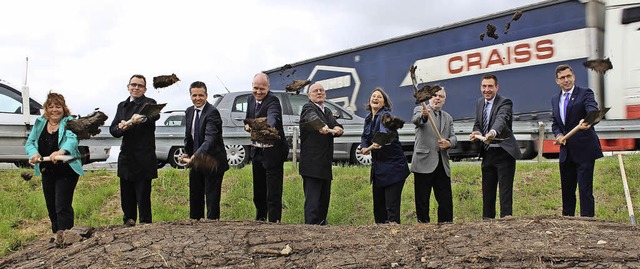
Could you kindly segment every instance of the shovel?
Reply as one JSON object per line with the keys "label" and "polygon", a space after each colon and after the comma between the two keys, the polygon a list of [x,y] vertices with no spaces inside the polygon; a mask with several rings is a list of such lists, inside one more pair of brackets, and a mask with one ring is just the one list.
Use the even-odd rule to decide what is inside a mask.
{"label": "shovel", "polygon": [[387,133],[377,132],[372,139],[372,145],[365,149],[369,152],[373,149],[375,145],[380,145],[380,146],[384,145],[388,145],[392,143],[395,139],[395,135]]}
{"label": "shovel", "polygon": [[[56,161],[61,161],[64,163],[80,158],[78,157],[77,157],[69,155],[57,155],[55,158]],[[45,162],[52,161],[50,157],[42,157],[37,161],[40,162]]]}
{"label": "shovel", "polygon": [[303,124],[304,127],[317,131],[324,130],[330,133],[334,134],[338,133],[335,130],[331,129],[329,129],[325,123],[321,120],[318,118],[316,118],[312,120],[304,123]]}
{"label": "shovel", "polygon": [[[415,74],[416,66],[412,65],[410,68],[410,76],[411,78],[414,91],[414,94],[418,92],[417,81]],[[439,140],[443,139],[433,119],[433,117],[429,116],[428,119],[430,124],[437,136],[438,140]],[[421,102],[421,103],[423,110],[427,109],[425,102]]]}
{"label": "shovel", "polygon": [[130,125],[132,125],[134,120],[141,118],[145,118],[152,117],[158,115],[161,111],[166,105],[166,103],[162,104],[155,104],[145,103],[142,108],[138,115],[127,121],[125,124]]}
{"label": "shovel", "polygon": [[[580,130],[579,126],[583,124],[592,125],[600,121],[604,116],[610,109],[611,108],[605,108],[601,110],[598,110],[590,111],[582,121],[582,122],[575,127],[568,133],[562,138],[560,143],[563,145],[566,145],[566,140],[572,136],[577,132]],[[554,144],[558,144],[555,141]]]}

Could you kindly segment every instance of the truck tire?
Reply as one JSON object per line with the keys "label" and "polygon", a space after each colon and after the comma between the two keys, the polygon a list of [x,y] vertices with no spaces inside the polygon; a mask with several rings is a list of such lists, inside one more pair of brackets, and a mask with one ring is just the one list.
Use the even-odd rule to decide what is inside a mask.
{"label": "truck tire", "polygon": [[370,166],[372,162],[372,159],[370,154],[368,155],[364,155],[359,152],[361,148],[359,144],[354,144],[353,146],[352,144],[351,155],[351,163],[353,164],[366,166]]}
{"label": "truck tire", "polygon": [[241,168],[245,166],[248,162],[249,152],[248,147],[241,145],[225,145],[225,148],[227,156],[229,166],[237,168]]}
{"label": "truck tire", "polygon": [[178,160],[182,155],[185,152],[183,147],[172,147],[169,153],[168,160],[168,161],[171,166],[178,169],[184,169],[186,165],[184,163],[180,163]]}

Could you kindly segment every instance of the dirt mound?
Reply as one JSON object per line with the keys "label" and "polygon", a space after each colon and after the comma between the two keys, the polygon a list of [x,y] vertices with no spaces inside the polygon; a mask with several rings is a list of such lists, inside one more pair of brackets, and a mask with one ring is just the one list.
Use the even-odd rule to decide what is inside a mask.
{"label": "dirt mound", "polygon": [[470,223],[397,225],[337,226],[318,226],[225,221],[183,221],[142,225],[131,227],[116,226],[97,228],[90,237],[62,248],[58,247],[47,238],[36,240],[22,250],[0,259],[0,268],[195,268],[461,268],[622,268],[640,268],[640,227],[591,219],[550,216],[518,217]]}

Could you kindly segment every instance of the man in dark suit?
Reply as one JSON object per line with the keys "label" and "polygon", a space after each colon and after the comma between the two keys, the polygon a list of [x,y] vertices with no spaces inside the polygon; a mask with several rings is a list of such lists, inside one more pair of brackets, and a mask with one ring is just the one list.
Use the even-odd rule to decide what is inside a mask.
{"label": "man in dark suit", "polygon": [[192,157],[192,164],[206,160],[207,164],[192,166],[189,173],[189,181],[190,219],[204,219],[204,206],[206,200],[207,219],[220,219],[220,211],[221,185],[225,171],[229,169],[223,140],[222,119],[218,110],[207,101],[208,94],[206,84],[197,80],[190,85],[190,94],[193,105],[186,109],[186,124],[184,144],[186,153],[181,157],[186,158]]}
{"label": "man in dark suit", "polygon": [[251,152],[253,175],[253,180],[254,204],[256,208],[256,220],[262,221],[277,222],[281,221],[282,207],[283,165],[287,158],[289,149],[286,140],[283,128],[282,115],[282,109],[279,99],[269,91],[269,79],[267,75],[263,73],[259,73],[254,76],[252,84],[252,95],[248,97],[248,109],[246,115],[246,119],[252,119],[266,117],[268,125],[276,129],[280,137],[274,144],[269,147],[252,147]]}
{"label": "man in dark suit", "polygon": [[[455,134],[452,117],[442,109],[446,99],[446,91],[442,88],[429,101],[429,105],[424,107],[421,105],[414,108],[412,120],[415,126],[415,142],[411,165],[411,170],[414,174],[415,183],[414,188],[417,221],[421,223],[430,223],[429,208],[432,187],[438,205],[437,214],[439,223],[446,222],[453,222],[453,203],[450,168],[448,150],[457,144],[457,138]],[[428,121],[431,116],[442,137],[440,141]]]}
{"label": "man in dark suit", "polygon": [[512,193],[517,159],[521,158],[521,152],[512,131],[512,100],[497,94],[499,88],[497,76],[490,74],[485,74],[481,81],[481,92],[483,97],[479,98],[476,104],[476,117],[473,130],[470,136],[470,141],[481,141],[477,136],[484,136],[481,146],[482,167],[483,219],[489,219],[495,218],[496,189],[499,185],[500,217],[512,216]]}
{"label": "man in dark suit", "polygon": [[124,215],[123,220],[125,224],[131,226],[135,225],[139,210],[139,223],[152,223],[151,198],[151,180],[157,177],[157,158],[155,152],[155,123],[161,116],[141,117],[139,114],[145,104],[156,104],[155,100],[145,96],[146,88],[146,80],[144,76],[136,74],[131,77],[127,86],[130,96],[118,104],[116,113],[110,127],[110,132],[113,137],[122,139],[118,161],[118,169],[117,174],[120,179],[121,204]]}
{"label": "man in dark suit", "polygon": [[[594,94],[591,89],[575,86],[575,77],[571,66],[562,64],[555,69],[556,77],[556,82],[562,90],[557,94],[553,95],[551,103],[553,114],[552,130],[556,138],[555,144],[560,144],[559,166],[560,170],[563,208],[562,212],[563,216],[574,216],[576,204],[575,186],[579,186],[580,216],[594,217],[595,205],[593,191],[593,176],[595,160],[603,156],[598,136],[592,126],[582,122],[588,112],[598,110],[598,105],[594,98]],[[565,135],[576,126],[580,129],[563,144]]]}
{"label": "man in dark suit", "polygon": [[[303,187],[305,196],[304,215],[306,224],[311,224],[326,225],[331,190],[334,138],[343,135],[343,129],[333,116],[331,110],[324,105],[326,97],[326,92],[320,83],[310,85],[308,95],[310,101],[303,106],[300,117],[300,125],[301,135],[299,172],[303,179]],[[326,125],[320,130],[311,127],[306,123],[315,120],[320,120]]]}

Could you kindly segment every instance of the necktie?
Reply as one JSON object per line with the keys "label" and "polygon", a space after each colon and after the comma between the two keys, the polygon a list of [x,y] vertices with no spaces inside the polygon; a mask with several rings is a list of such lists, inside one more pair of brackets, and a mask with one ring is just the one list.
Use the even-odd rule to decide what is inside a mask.
{"label": "necktie", "polygon": [[255,110],[256,112],[259,111],[260,107],[261,107],[261,103],[260,102],[256,102]]}
{"label": "necktie", "polygon": [[489,129],[489,123],[488,110],[487,112],[490,103],[489,102],[485,102],[483,109],[482,116],[482,126],[483,134],[485,135],[488,133]]}
{"label": "necktie", "polygon": [[563,123],[566,123],[566,120],[567,108],[570,97],[570,93],[568,92],[566,93],[564,93],[564,97],[565,97],[563,105]]}
{"label": "necktie", "polygon": [[[483,127],[482,125],[483,131],[483,135],[485,135],[486,136],[489,131],[489,118],[487,114],[488,114],[489,102],[485,102],[485,104],[483,108],[482,121]],[[488,150],[490,144],[482,143],[483,147],[486,150],[484,151]]]}
{"label": "necktie", "polygon": [[438,129],[442,128],[441,127],[441,112],[439,111],[434,111],[434,113]]}
{"label": "necktie", "polygon": [[194,125],[193,135],[194,137],[194,153],[196,152],[199,147],[199,136],[200,122],[200,118],[199,113],[200,115],[200,110],[196,109],[196,115]]}

